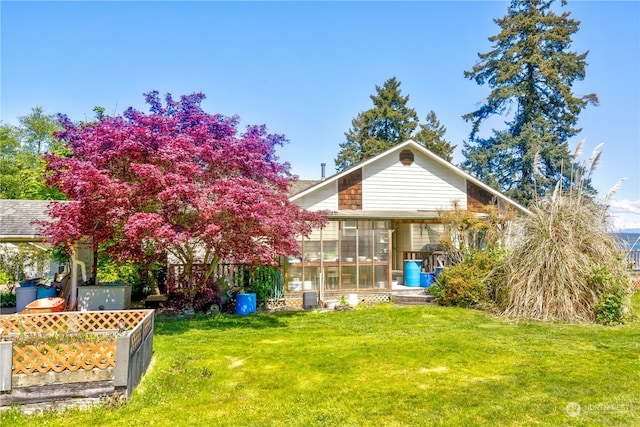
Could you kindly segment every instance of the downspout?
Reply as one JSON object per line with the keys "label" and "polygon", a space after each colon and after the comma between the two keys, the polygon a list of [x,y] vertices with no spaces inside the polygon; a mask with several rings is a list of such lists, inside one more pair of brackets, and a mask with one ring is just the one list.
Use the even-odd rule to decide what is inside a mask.
{"label": "downspout", "polygon": [[78,265],[81,269],[82,277],[83,281],[87,282],[86,266],[83,261],[78,260],[77,255],[77,251],[73,248],[71,256],[71,279],[70,283],[71,285],[69,305],[66,310],[72,311],[76,309],[77,303],[78,276]]}

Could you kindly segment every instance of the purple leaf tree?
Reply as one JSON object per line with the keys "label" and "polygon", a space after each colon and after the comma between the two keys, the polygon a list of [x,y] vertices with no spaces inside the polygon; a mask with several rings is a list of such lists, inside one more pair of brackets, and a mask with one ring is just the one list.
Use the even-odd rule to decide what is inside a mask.
{"label": "purple leaf tree", "polygon": [[[147,263],[159,254],[169,253],[183,265],[183,281],[191,286],[194,294],[202,284],[208,282],[217,264],[230,262],[254,265],[274,265],[279,257],[299,254],[296,236],[307,236],[314,227],[323,226],[326,220],[323,214],[308,212],[289,202],[287,192],[292,179],[288,164],[279,163],[274,149],[285,142],[284,136],[268,134],[265,126],[251,126],[243,133],[237,132],[238,118],[205,113],[201,107],[204,94],[183,95],[178,102],[168,94],[163,104],[157,92],[149,92],[145,98],[151,108],[149,115],[129,107],[122,116],[99,115],[95,122],[74,124],[64,115],[59,116],[63,130],[55,135],[68,146],[69,155],[46,154],[49,186],[60,190],[73,202],[69,204],[51,203],[50,214],[54,220],[45,225],[44,231],[52,244],[72,244],[84,238],[91,237],[95,250],[99,246],[118,259]],[[206,264],[206,271],[193,275],[196,264]]]}

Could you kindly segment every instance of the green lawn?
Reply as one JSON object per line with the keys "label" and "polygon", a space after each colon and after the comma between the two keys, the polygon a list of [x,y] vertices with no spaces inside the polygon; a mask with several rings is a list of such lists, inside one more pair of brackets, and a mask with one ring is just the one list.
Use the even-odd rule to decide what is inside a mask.
{"label": "green lawn", "polygon": [[[561,426],[640,425],[640,321],[618,327],[586,325],[548,324],[526,321],[511,321],[478,311],[430,306],[398,307],[386,305],[343,312],[314,312],[223,316],[185,320],[156,321],[153,364],[129,402],[121,408],[102,407],[26,417],[13,410],[0,416],[0,425],[101,426],[416,426],[425,425],[486,426]],[[640,312],[640,295],[634,297],[636,314]]]}

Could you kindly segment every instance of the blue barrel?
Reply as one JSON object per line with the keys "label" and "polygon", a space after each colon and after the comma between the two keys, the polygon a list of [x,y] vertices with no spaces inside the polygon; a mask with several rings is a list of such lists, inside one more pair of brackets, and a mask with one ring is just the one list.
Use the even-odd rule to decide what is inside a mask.
{"label": "blue barrel", "polygon": [[38,284],[36,293],[37,299],[53,297],[57,297],[57,288],[54,286],[49,286],[39,285]]}
{"label": "blue barrel", "polygon": [[443,268],[444,267],[437,267],[435,270],[435,274],[436,276],[442,272]]}
{"label": "blue barrel", "polygon": [[405,260],[404,285],[410,287],[420,287],[420,277],[421,267],[422,261],[418,260]]}
{"label": "blue barrel", "polygon": [[434,279],[434,275],[430,273],[421,273],[420,280],[420,286],[426,288],[430,287],[433,283]]}
{"label": "blue barrel", "polygon": [[254,313],[256,310],[256,293],[247,293],[245,294],[237,294],[236,299],[236,314],[243,315]]}
{"label": "blue barrel", "polygon": [[24,288],[29,287],[35,287],[37,283],[38,279],[33,279],[22,282],[20,282],[20,287]]}

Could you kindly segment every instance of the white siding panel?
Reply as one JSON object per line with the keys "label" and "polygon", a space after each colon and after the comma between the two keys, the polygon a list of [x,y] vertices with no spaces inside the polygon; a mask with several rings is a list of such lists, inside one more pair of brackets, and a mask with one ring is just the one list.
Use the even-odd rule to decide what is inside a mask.
{"label": "white siding panel", "polygon": [[452,200],[458,200],[462,209],[466,208],[466,182],[465,178],[414,150],[415,162],[409,166],[405,166],[400,163],[397,154],[386,156],[363,168],[363,210],[434,210],[450,208]]}
{"label": "white siding panel", "polygon": [[411,251],[429,251],[434,250],[434,247],[439,244],[444,231],[444,228],[442,224],[411,224],[412,242]]}
{"label": "white siding panel", "polygon": [[334,211],[338,210],[338,200],[337,181],[328,183],[324,186],[310,193],[295,200],[295,204],[304,209],[312,211],[325,210],[329,210]]}

